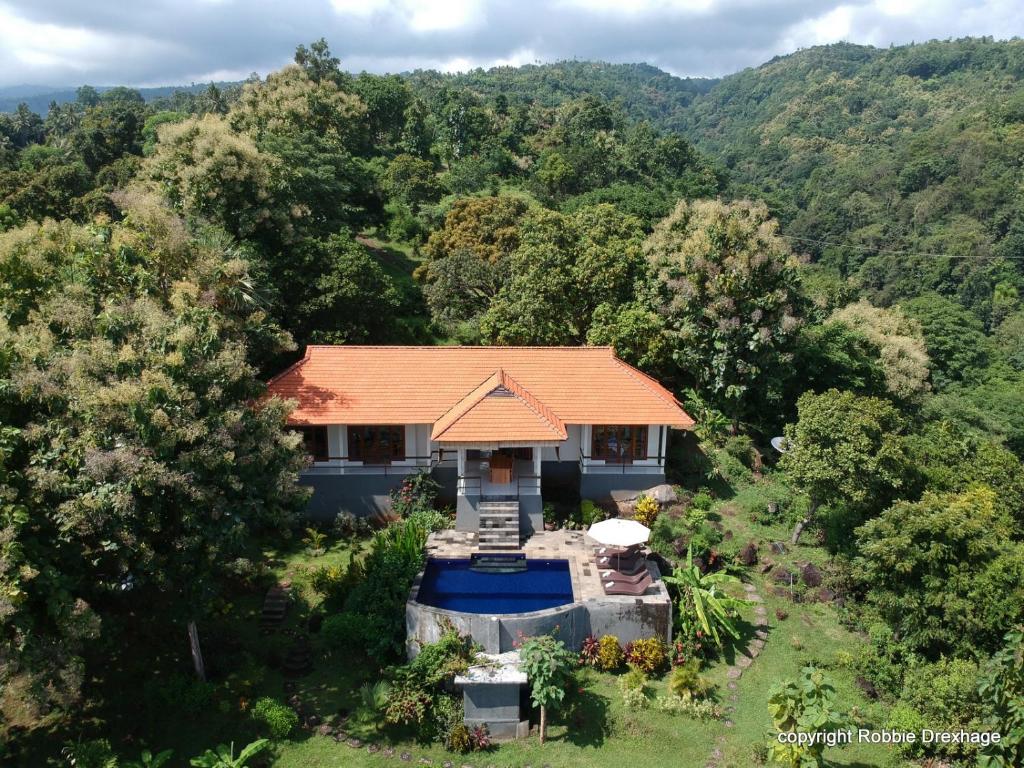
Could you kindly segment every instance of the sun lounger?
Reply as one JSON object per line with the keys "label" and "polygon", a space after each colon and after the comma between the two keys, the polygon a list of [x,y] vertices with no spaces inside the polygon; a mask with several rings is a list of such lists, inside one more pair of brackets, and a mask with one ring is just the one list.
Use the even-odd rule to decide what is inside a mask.
{"label": "sun lounger", "polygon": [[631,575],[647,570],[646,558],[639,556],[627,557],[629,558],[605,557],[597,557],[594,561],[599,569],[608,570],[615,570],[626,575]]}
{"label": "sun lounger", "polygon": [[595,555],[600,556],[620,556],[625,557],[639,552],[640,545],[632,545],[627,547],[605,546],[600,546],[595,549]]}
{"label": "sun lounger", "polygon": [[638,571],[634,574],[626,574],[616,570],[602,570],[600,576],[603,582],[614,581],[614,582],[635,584],[649,576],[649,572],[645,565],[643,569]]}
{"label": "sun lounger", "polygon": [[647,577],[634,584],[622,582],[608,581],[604,581],[604,590],[606,595],[614,595],[637,596],[643,595],[653,582],[649,576]]}

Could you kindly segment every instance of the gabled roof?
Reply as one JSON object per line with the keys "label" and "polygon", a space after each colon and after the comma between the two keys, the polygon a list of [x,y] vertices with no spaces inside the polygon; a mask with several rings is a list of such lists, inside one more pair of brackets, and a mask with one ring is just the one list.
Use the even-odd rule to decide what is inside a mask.
{"label": "gabled roof", "polygon": [[[267,393],[298,402],[288,421],[294,424],[435,424],[477,396],[476,404],[481,410],[471,419],[496,418],[495,414],[516,411],[517,423],[525,420],[525,408],[551,424],[663,424],[686,429],[695,424],[668,390],[650,377],[616,358],[610,347],[416,347],[394,346],[308,346],[304,358],[270,380]],[[513,383],[516,406],[496,405],[479,393],[495,375]]]}
{"label": "gabled roof", "polygon": [[557,443],[567,439],[566,426],[552,411],[539,401],[503,370],[499,369],[434,423],[431,440],[442,442],[471,442],[492,440],[498,434],[506,441],[529,442],[536,444],[548,442]]}

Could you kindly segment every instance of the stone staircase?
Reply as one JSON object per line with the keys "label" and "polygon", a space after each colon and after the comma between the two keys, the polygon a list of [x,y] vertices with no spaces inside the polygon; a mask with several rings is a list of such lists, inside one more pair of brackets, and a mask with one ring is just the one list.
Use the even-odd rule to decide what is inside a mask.
{"label": "stone staircase", "polygon": [[282,582],[269,589],[262,607],[260,618],[260,627],[265,633],[277,628],[282,622],[290,600],[290,582]]}
{"label": "stone staircase", "polygon": [[512,501],[481,501],[478,508],[479,516],[479,531],[478,546],[479,550],[504,551],[520,550],[519,501]]}

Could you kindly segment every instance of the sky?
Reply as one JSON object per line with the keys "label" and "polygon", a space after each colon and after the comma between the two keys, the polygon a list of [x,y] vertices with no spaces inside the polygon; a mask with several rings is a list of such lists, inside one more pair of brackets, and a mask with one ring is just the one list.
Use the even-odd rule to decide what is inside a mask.
{"label": "sky", "polygon": [[988,35],[1001,39],[1024,35],[1024,0],[862,0],[842,3],[835,0],[151,0],[149,0],[0,0],[0,85],[160,85],[241,79],[254,72],[264,75],[290,61],[296,45],[325,37],[348,71],[399,72],[422,68],[456,71],[507,64],[516,65],[576,58],[652,64],[679,76],[721,76],[803,47],[843,40],[880,46],[939,38]]}

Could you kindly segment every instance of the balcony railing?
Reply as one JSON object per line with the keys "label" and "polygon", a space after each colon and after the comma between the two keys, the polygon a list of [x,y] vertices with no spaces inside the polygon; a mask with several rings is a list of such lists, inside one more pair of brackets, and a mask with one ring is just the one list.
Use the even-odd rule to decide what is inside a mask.
{"label": "balcony railing", "polygon": [[[604,474],[628,474],[632,473],[641,474],[656,469],[663,470],[665,465],[665,455],[658,455],[654,457],[648,456],[642,459],[627,458],[620,460],[609,459],[604,457],[595,457],[585,454],[580,448],[579,461],[581,472],[588,472]],[[605,462],[602,464],[596,464],[588,463],[595,460]],[[652,458],[656,460],[654,464],[638,462],[649,462]]]}

